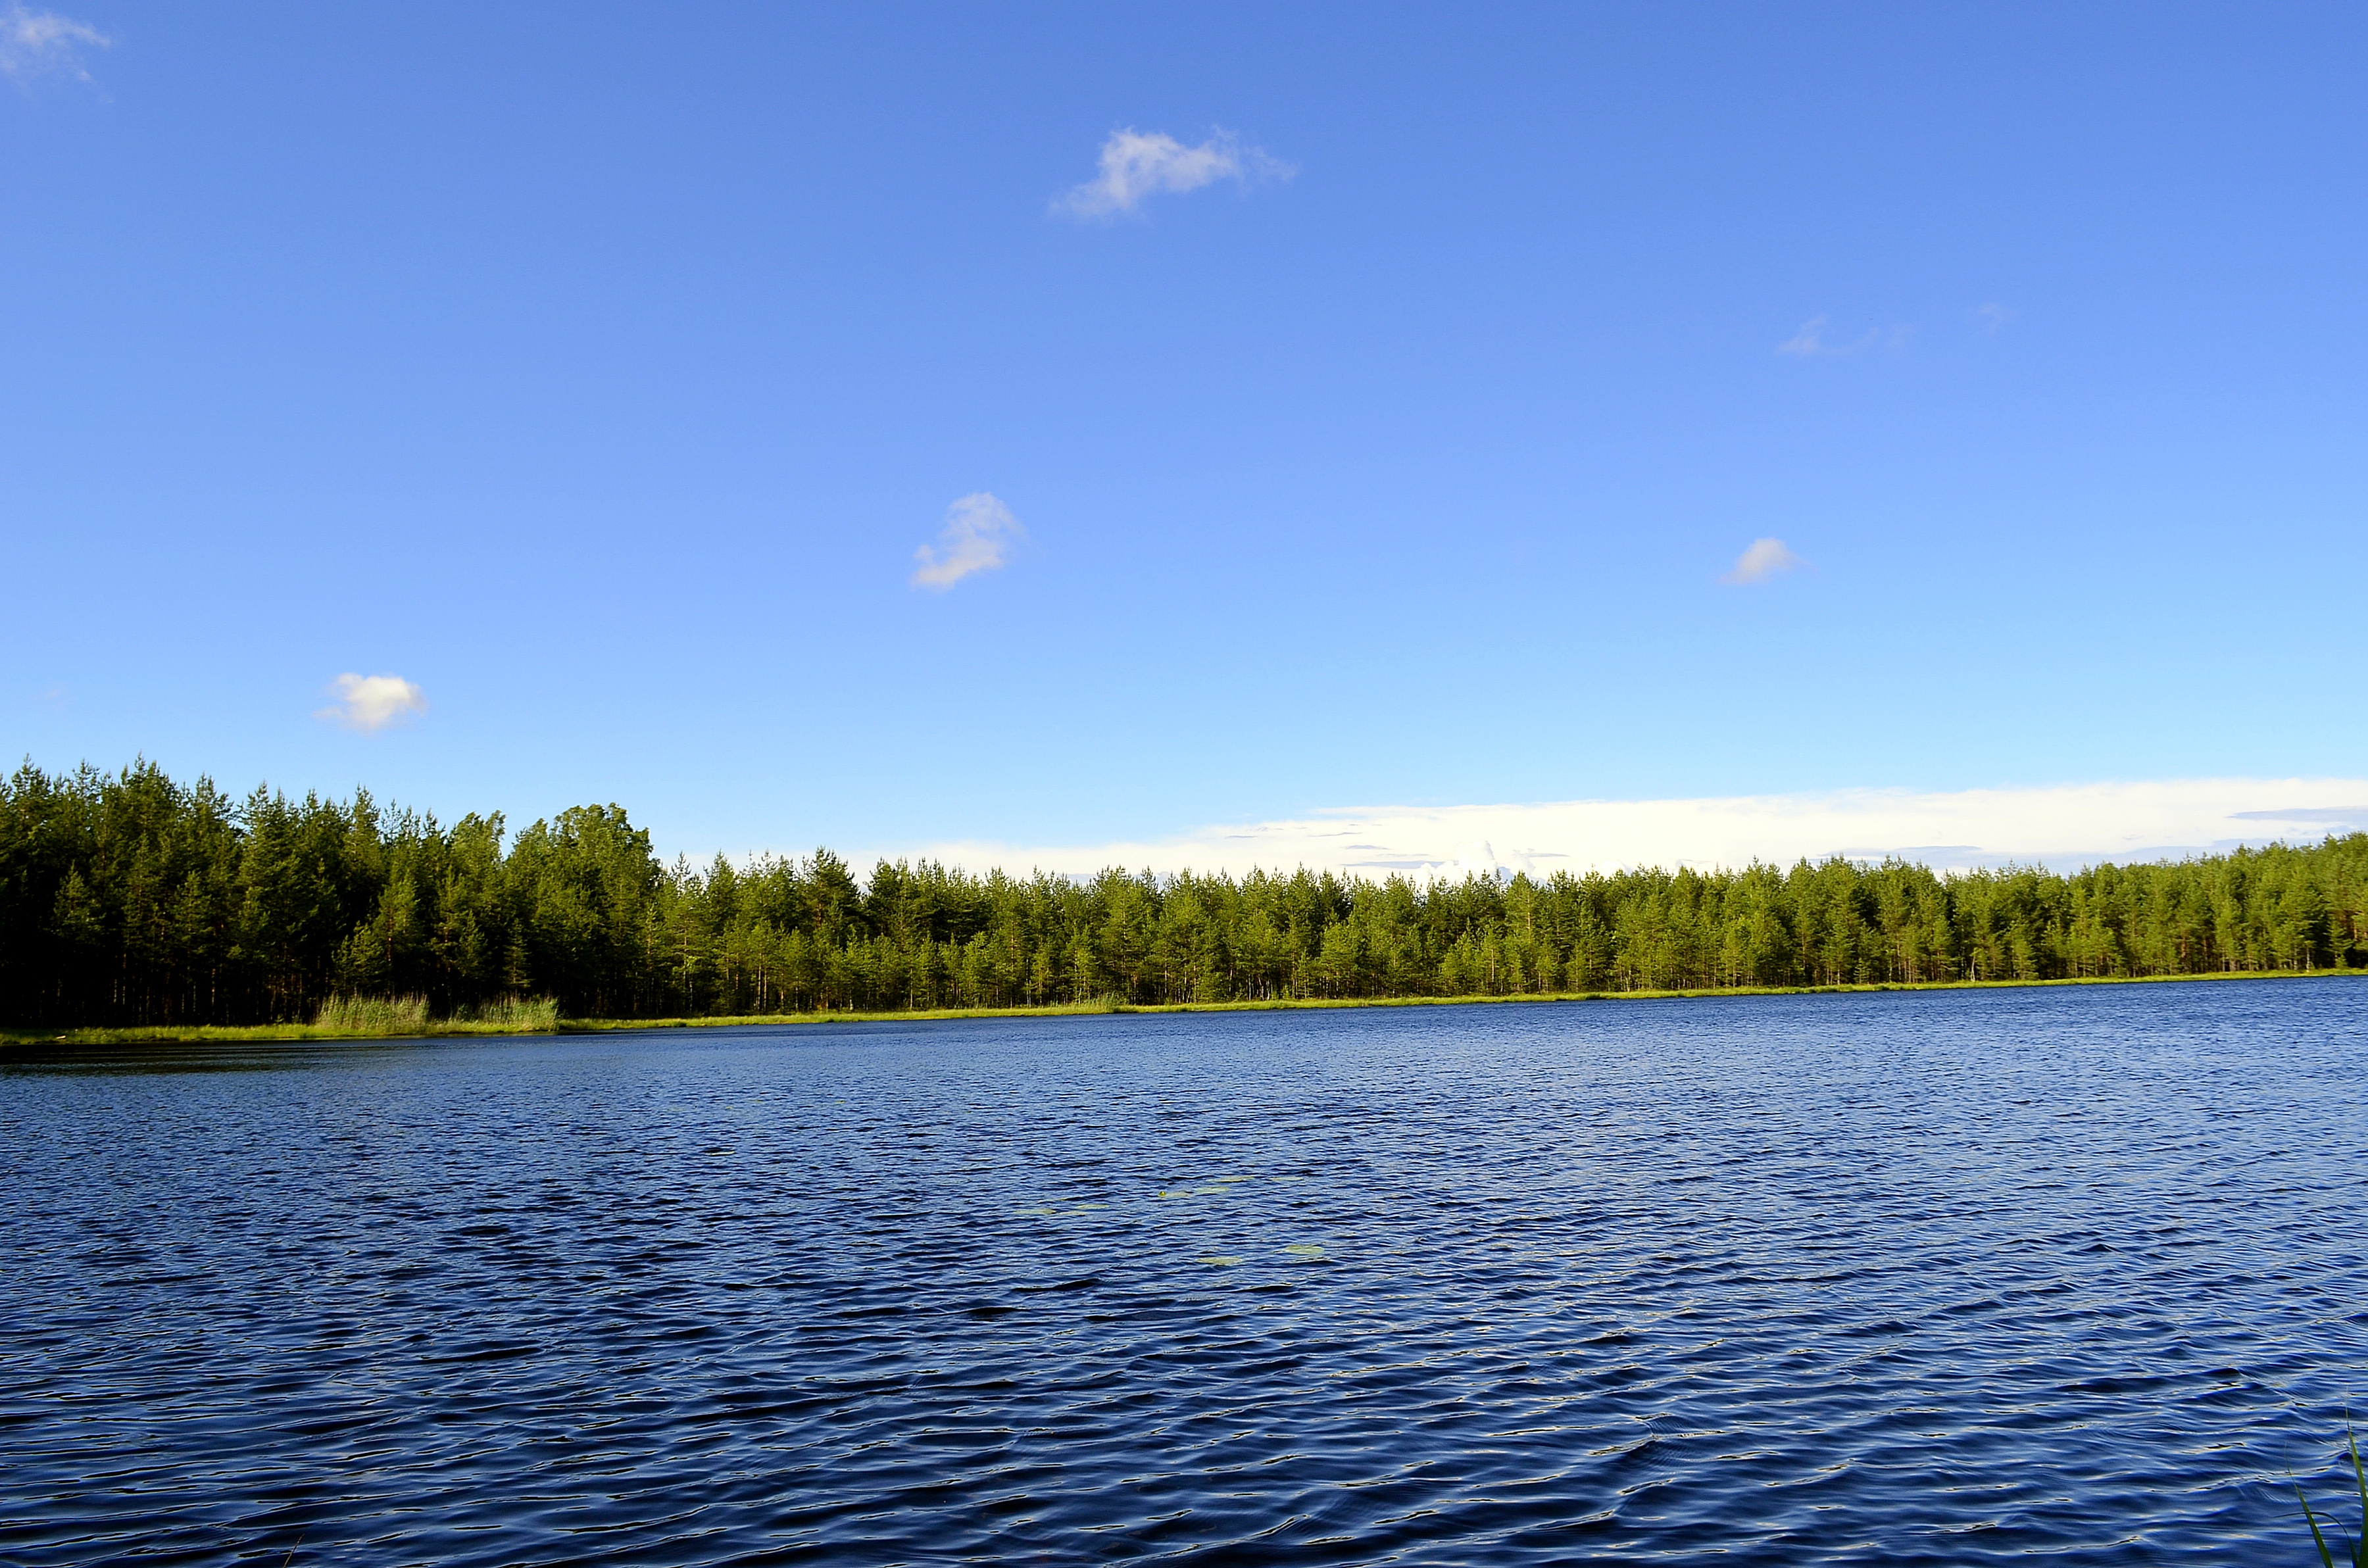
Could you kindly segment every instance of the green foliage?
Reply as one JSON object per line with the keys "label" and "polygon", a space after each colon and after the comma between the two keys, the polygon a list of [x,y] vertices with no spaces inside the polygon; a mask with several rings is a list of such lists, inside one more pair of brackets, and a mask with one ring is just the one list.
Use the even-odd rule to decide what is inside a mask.
{"label": "green foliage", "polygon": [[2368,967],[2368,835],[2168,864],[2096,867],[2067,877],[2028,867],[1941,876],[1921,866],[1846,862],[1416,883],[1301,871],[1225,875],[972,876],[933,862],[880,864],[861,881],[837,855],[664,867],[620,806],[579,806],[507,839],[503,817],[469,815],[451,826],[370,799],[295,801],[261,790],[235,801],[205,779],[183,788],[143,762],[117,774],[47,775],[28,764],[0,786],[0,1021],[31,1028],[177,1026],[307,1021],[336,997],[421,997],[426,1017],[547,1028],[555,1016],[622,1017],[1554,993],[2106,977]]}

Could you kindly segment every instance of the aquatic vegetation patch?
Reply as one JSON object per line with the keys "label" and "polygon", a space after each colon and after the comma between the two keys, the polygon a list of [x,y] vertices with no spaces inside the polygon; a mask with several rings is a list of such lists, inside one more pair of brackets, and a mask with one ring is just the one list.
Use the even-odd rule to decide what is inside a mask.
{"label": "aquatic vegetation patch", "polygon": [[429,1023],[427,998],[420,994],[401,996],[381,997],[334,994],[324,1003],[314,1019],[315,1027],[328,1032],[362,1035],[391,1035],[422,1032]]}
{"label": "aquatic vegetation patch", "polygon": [[427,996],[417,994],[395,996],[334,994],[321,1006],[312,1028],[323,1034],[357,1037],[399,1037],[447,1032],[477,1033],[552,1032],[559,1026],[558,1004],[555,998],[503,996],[459,1008],[440,1019],[432,1015]]}
{"label": "aquatic vegetation patch", "polygon": [[549,1032],[556,1029],[560,1021],[557,998],[547,996],[525,997],[505,996],[474,1006],[464,1006],[455,1010],[445,1022],[455,1025],[512,1032]]}

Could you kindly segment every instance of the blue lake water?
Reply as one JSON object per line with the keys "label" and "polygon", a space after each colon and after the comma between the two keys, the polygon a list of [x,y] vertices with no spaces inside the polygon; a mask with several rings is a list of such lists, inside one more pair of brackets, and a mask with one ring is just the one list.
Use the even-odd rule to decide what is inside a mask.
{"label": "blue lake water", "polygon": [[2368,1411],[2368,981],[2333,980],[1992,992],[780,1028],[511,1040],[14,1054],[0,1068],[6,1256],[0,1285],[0,1557],[12,1563],[1711,1562],[2315,1562],[2288,1472],[2330,1501],[2344,1411]]}

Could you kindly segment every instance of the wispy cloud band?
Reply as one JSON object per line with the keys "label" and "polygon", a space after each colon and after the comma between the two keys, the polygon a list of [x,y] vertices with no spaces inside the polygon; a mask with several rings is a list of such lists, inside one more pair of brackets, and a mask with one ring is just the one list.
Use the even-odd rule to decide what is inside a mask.
{"label": "wispy cloud band", "polygon": [[39,74],[59,74],[87,82],[90,78],[76,51],[82,47],[104,49],[111,46],[111,40],[93,27],[53,13],[35,11],[19,3],[0,6],[0,76],[21,82]]}
{"label": "wispy cloud band", "polygon": [[1873,861],[1891,856],[1948,870],[2019,862],[2067,869],[2105,861],[2143,862],[2277,841],[2315,842],[2329,832],[2368,831],[2368,808],[2328,807],[2327,801],[2368,801],[2368,778],[2209,778],[1931,792],[1872,789],[1752,797],[1341,809],[1304,818],[1208,828],[1160,839],[1057,845],[974,841],[886,846],[885,855],[916,854],[973,869],[1090,873],[1113,866],[1166,872],[1305,868],[1367,876],[1458,877],[1465,870],[1608,871],[1638,865],[1742,868],[1755,860],[1781,865],[1838,855]]}

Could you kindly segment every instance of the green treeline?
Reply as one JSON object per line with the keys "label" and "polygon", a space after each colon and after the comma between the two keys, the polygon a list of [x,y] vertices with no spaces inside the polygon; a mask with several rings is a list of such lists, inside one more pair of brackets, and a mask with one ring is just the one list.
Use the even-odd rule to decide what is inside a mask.
{"label": "green treeline", "polygon": [[441,1015],[531,994],[554,997],[566,1016],[619,1017],[1036,1005],[1106,998],[1142,1003],[2082,977],[2368,966],[2368,834],[2169,864],[2096,867],[2067,877],[2026,868],[1941,877],[1919,866],[1848,862],[1417,884],[1305,872],[1165,877],[1110,870],[1087,881],[882,862],[862,881],[837,856],[666,867],[619,807],[580,806],[508,837],[501,815],[438,821],[373,802],[177,786],[153,765],[51,777],[27,763],[0,790],[0,1023],[28,1027],[231,1024],[307,1019],[331,995],[422,995]]}

